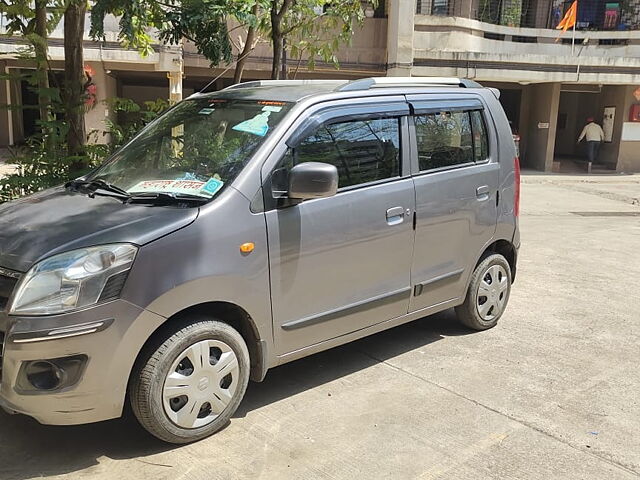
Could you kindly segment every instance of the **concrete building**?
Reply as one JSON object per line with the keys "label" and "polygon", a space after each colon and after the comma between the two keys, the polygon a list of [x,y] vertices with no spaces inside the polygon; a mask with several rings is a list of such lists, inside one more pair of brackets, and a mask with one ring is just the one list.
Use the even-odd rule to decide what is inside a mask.
{"label": "concrete building", "polygon": [[[369,7],[363,29],[358,29],[351,44],[339,51],[340,70],[318,61],[315,71],[308,71],[304,60],[288,59],[287,66],[290,78],[358,78],[368,76],[456,76],[470,78],[501,90],[501,100],[514,128],[521,137],[521,160],[524,167],[545,171],[556,169],[559,162],[571,163],[584,157],[583,145],[577,145],[576,141],[587,117],[592,115],[605,129],[608,139],[601,148],[599,169],[611,171],[640,172],[640,122],[632,121],[632,110],[640,110],[640,81],[640,1],[579,0],[576,35],[569,31],[559,38],[556,26],[571,2],[560,0],[386,0],[375,11]],[[214,68],[188,42],[181,46],[156,45],[154,54],[142,59],[135,51],[123,49],[117,41],[117,21],[111,18],[106,25],[107,41],[98,43],[85,38],[85,60],[94,72],[97,102],[87,115],[87,130],[104,131],[104,118],[112,115],[102,101],[113,96],[129,97],[139,101],[186,96],[201,89],[217,77],[209,89],[223,88],[232,82],[233,65]],[[0,113],[0,146],[19,143],[33,126],[34,120],[14,111]],[[246,66],[244,80],[269,78],[272,51],[266,40],[258,44]],[[0,103],[34,102],[24,85],[3,81],[0,85]],[[52,34],[50,53],[53,68],[62,68],[62,28]],[[0,53],[15,53],[20,39],[0,36]],[[28,67],[17,59],[0,57],[0,71]]]}
{"label": "concrete building", "polygon": [[[640,102],[640,33],[637,29],[640,21],[638,1],[632,0],[623,3],[610,3],[603,0],[578,0],[578,22],[574,41],[572,31],[565,32],[557,42],[559,31],[552,28],[559,22],[570,3],[559,0],[423,0],[417,2],[416,15],[404,18],[403,25],[405,52],[399,53],[397,59],[389,58],[389,74],[462,76],[475,79],[486,85],[500,88],[506,113],[521,137],[522,166],[547,171],[552,170],[555,162],[582,158],[584,145],[577,145],[576,141],[587,117],[592,115],[604,127],[607,138],[600,152],[601,168],[620,171],[640,171],[640,123],[629,121],[631,109]],[[414,0],[398,0],[404,9],[416,6]]]}

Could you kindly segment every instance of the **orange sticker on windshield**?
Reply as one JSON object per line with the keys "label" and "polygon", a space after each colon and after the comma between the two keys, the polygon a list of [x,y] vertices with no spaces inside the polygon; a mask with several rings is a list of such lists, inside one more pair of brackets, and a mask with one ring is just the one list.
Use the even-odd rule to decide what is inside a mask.
{"label": "orange sticker on windshield", "polygon": [[257,103],[260,105],[280,106],[285,106],[286,104],[285,102],[275,101],[258,101]]}

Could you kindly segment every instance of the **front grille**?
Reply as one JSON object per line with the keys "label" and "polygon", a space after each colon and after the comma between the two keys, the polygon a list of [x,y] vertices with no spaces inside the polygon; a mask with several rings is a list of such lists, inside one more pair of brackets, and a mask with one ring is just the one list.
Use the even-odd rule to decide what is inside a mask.
{"label": "front grille", "polygon": [[0,269],[0,311],[4,310],[6,307],[10,297],[13,292],[20,277],[18,273],[7,271],[9,270]]}

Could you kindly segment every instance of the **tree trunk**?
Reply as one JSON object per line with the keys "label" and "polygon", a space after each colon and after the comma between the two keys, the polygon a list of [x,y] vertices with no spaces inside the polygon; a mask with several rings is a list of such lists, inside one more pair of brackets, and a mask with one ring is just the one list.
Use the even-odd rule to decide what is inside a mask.
{"label": "tree trunk", "polygon": [[280,34],[276,34],[275,31],[272,33],[273,53],[271,79],[281,79],[282,60],[283,42],[283,38]]}
{"label": "tree trunk", "polygon": [[[244,68],[247,58],[252,50],[255,39],[256,33],[256,28],[252,26],[248,29],[246,38],[245,45],[237,60],[234,75],[234,83],[240,83],[242,78]],[[259,11],[258,8],[258,2],[252,7],[252,15],[257,16]]]}
{"label": "tree trunk", "polygon": [[[34,46],[36,61],[36,71],[38,86],[38,101],[41,121],[46,122],[50,120],[50,100],[48,71],[47,52],[47,38],[48,34],[47,27],[47,0],[35,0],[35,33],[39,38],[34,42]],[[46,134],[46,126],[41,130]]]}
{"label": "tree trunk", "polygon": [[271,79],[281,79],[286,76],[286,66],[283,61],[285,34],[282,29],[283,20],[288,11],[296,4],[296,0],[283,0],[282,5],[278,11],[278,0],[272,0],[270,16],[271,22],[271,30],[273,50],[273,54]]}
{"label": "tree trunk", "polygon": [[287,52],[286,37],[283,36],[282,41],[282,45],[281,74],[281,79],[286,80],[287,80],[288,76],[287,71]]}
{"label": "tree trunk", "polygon": [[[67,139],[69,154],[75,156],[83,156],[86,133],[84,119],[84,86],[85,80],[83,60],[83,39],[85,20],[85,15],[87,7],[87,0],[71,0],[64,14],[64,43],[65,65],[65,78],[64,93],[65,115],[69,128]],[[80,171],[87,167],[86,162],[78,158],[71,166],[72,170]]]}
{"label": "tree trunk", "polygon": [[283,39],[282,30],[281,32],[283,13],[285,5],[283,2],[282,11],[278,13],[278,3],[276,0],[272,0],[270,16],[271,24],[271,36],[273,51],[271,79],[275,80],[280,79],[281,69]]}
{"label": "tree trunk", "polygon": [[281,79],[282,67],[282,49],[283,51],[282,37],[273,35],[272,39],[273,43],[273,57],[272,64],[271,79],[278,80],[276,79]]}

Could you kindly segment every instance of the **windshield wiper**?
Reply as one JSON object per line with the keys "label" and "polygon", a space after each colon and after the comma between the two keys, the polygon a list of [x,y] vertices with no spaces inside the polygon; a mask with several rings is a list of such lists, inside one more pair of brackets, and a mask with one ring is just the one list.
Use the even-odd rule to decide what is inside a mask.
{"label": "windshield wiper", "polygon": [[132,195],[128,198],[127,203],[144,203],[158,205],[194,203],[197,204],[203,204],[208,202],[210,198],[187,194],[177,193],[171,193],[162,192],[158,193],[148,193],[136,195]]}
{"label": "windshield wiper", "polygon": [[161,205],[184,204],[202,204],[208,202],[209,198],[194,195],[179,193],[159,192],[155,192],[136,194],[132,194],[117,186],[98,178],[99,179],[87,180],[78,179],[65,184],[65,188],[82,189],[88,192],[88,195],[92,197],[96,195],[103,196],[108,196],[119,199],[126,203]]}
{"label": "windshield wiper", "polygon": [[96,190],[102,190],[112,194],[116,194],[117,198],[127,199],[132,196],[125,190],[102,179],[84,180],[80,179],[76,179],[64,185],[67,188],[81,189],[80,188],[88,190],[90,195],[101,194]]}

